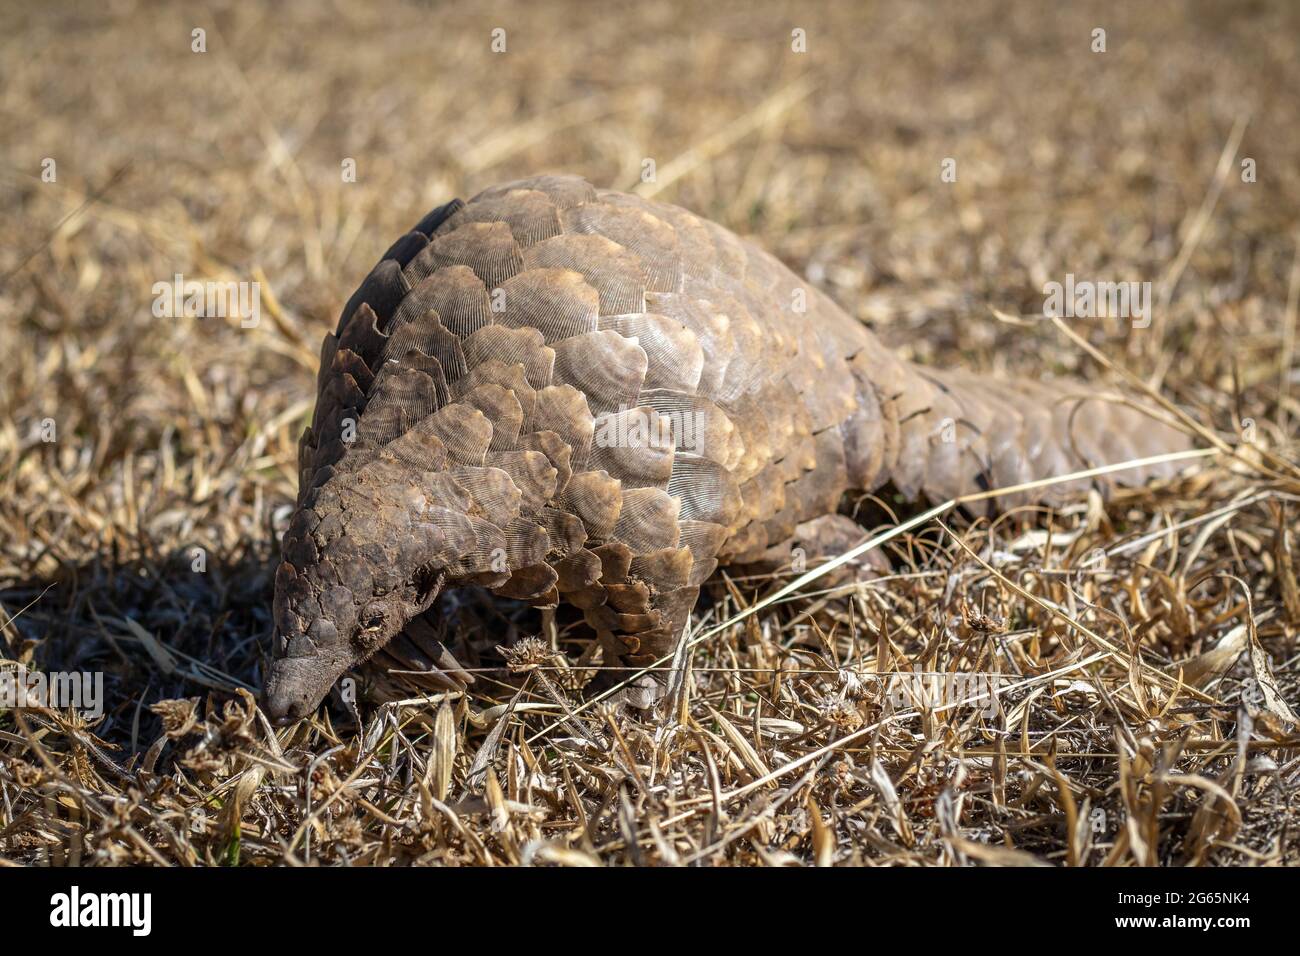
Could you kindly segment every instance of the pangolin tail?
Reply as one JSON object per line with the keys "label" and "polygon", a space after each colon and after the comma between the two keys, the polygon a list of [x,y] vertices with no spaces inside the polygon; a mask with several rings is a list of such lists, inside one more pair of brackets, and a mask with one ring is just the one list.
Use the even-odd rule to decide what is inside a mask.
{"label": "pangolin tail", "polygon": [[1009,380],[957,370],[941,370],[913,365],[886,352],[865,351],[851,359],[860,405],[844,426],[850,483],[871,491],[889,482],[906,498],[922,496],[935,503],[965,496],[1045,482],[1038,486],[991,497],[975,511],[999,511],[1036,501],[1055,505],[1075,498],[1092,486],[1106,493],[1116,485],[1131,486],[1174,475],[1186,463],[1177,459],[1153,462],[1087,478],[1051,481],[1067,474],[1180,452],[1191,446],[1188,436],[1148,403],[1129,396],[1070,381]]}

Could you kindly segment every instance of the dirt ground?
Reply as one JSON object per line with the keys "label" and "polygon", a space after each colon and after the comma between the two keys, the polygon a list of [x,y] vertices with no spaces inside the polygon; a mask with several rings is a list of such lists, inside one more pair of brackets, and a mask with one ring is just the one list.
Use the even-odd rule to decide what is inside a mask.
{"label": "dirt ground", "polygon": [[[1300,278],[1299,7],[1289,3],[600,4],[238,3],[190,8],[162,3],[2,6],[0,14],[0,667],[103,673],[103,715],[44,708],[0,710],[0,861],[63,864],[826,864],[1271,865],[1299,863],[1300,590],[1295,575],[1297,369],[1294,348]],[[320,340],[382,250],[433,206],[504,180],[560,170],[681,204],[763,244],[910,358],[1012,376],[1066,375],[1147,389],[1177,406],[1206,455],[1188,475],[1155,487],[987,521],[953,510],[886,541],[887,573],[833,590],[823,580],[728,625],[791,578],[716,577],[698,610],[686,695],[659,714],[583,705],[579,661],[590,640],[572,621],[473,593],[445,599],[447,633],[483,671],[469,694],[329,710],[292,728],[272,730],[253,704],[270,651],[272,571],[297,490],[296,441],[311,413]],[[1153,319],[1043,319],[1044,284],[1067,277],[1152,283]],[[257,283],[261,321],[157,316],[155,284],[185,279]],[[494,648],[540,632],[561,653],[551,669],[511,675]],[[862,496],[844,507],[881,535],[921,506]],[[996,691],[993,703],[952,702],[913,670]]]}

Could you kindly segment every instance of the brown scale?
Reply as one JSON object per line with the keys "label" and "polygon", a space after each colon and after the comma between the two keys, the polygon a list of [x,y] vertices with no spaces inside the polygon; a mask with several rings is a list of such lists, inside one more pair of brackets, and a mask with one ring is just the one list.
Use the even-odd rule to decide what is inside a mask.
{"label": "brown scale", "polygon": [[597,416],[625,409],[635,403],[645,380],[648,363],[647,355],[635,338],[629,338],[615,331],[605,330],[575,335],[554,344],[555,359],[552,380],[555,384],[572,385],[586,396],[590,411]]}
{"label": "brown scale", "polygon": [[542,333],[544,342],[548,344],[598,329],[599,295],[578,272],[566,269],[539,268],[520,273],[501,285],[504,308],[497,318],[498,324],[511,328],[536,329]]}
{"label": "brown scale", "polygon": [[588,285],[598,291],[599,315],[640,314],[644,312],[644,283],[641,273],[639,256],[601,235],[559,235],[527,248],[523,254],[524,270],[544,268],[564,269],[579,273]]}
{"label": "brown scale", "polygon": [[[593,187],[575,176],[538,176],[439,207],[393,244],[347,303],[322,347],[317,407],[300,445],[300,503],[284,538],[273,609],[278,637],[265,695],[274,717],[307,714],[346,670],[373,655],[386,693],[466,682],[427,613],[440,589],[474,582],[543,606],[566,600],[582,610],[599,635],[606,663],[643,667],[671,654],[703,584],[720,562],[777,561],[795,545],[849,548],[858,532],[836,511],[844,491],[893,484],[903,494],[938,499],[1184,447],[1183,437],[1135,410],[1067,383],[1009,382],[968,373],[922,370],[893,356],[868,330],[769,254],[685,210]],[[1133,483],[1173,469],[1123,471],[1115,479]],[[1087,487],[1081,482],[1039,496],[1056,502]],[[1004,507],[1032,500],[1024,492],[996,502]]]}
{"label": "brown scale", "polygon": [[484,326],[491,324],[491,299],[487,289],[472,269],[466,266],[449,266],[437,270],[414,287],[395,312],[392,325],[399,327],[406,322],[414,322],[430,310],[438,314],[446,328],[458,338],[463,339]]}
{"label": "brown scale", "polygon": [[497,194],[482,196],[458,210],[447,222],[447,231],[452,233],[461,225],[474,222],[487,223],[504,222],[510,229],[515,241],[522,249],[562,233],[558,210],[546,194],[535,190],[516,188]]}
{"label": "brown scale", "polygon": [[671,420],[650,408],[638,407],[605,415],[593,422],[593,439],[588,465],[589,469],[607,472],[621,482],[624,488],[665,487],[674,473],[675,445]]}
{"label": "brown scale", "polygon": [[599,328],[603,331],[613,331],[627,339],[634,339],[646,356],[646,368],[641,388],[675,390],[692,394],[697,391],[704,367],[704,352],[698,339],[686,326],[665,316],[648,314],[601,317]]}
{"label": "brown scale", "polygon": [[486,223],[468,224],[451,232],[441,234],[427,245],[404,269],[403,276],[407,283],[413,284],[446,266],[460,265],[468,267],[484,284],[486,290],[493,290],[522,269],[522,255],[507,223]]}

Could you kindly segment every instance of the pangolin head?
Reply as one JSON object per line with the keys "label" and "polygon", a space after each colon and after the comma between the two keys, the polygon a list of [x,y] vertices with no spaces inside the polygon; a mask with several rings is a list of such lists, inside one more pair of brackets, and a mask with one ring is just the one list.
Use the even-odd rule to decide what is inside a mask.
{"label": "pangolin head", "polygon": [[295,514],[282,542],[282,559],[275,576],[273,661],[265,682],[263,706],[273,720],[297,719],[312,713],[344,672],[370,657],[434,602],[446,575],[428,556],[439,553],[436,528],[418,518],[428,505],[416,489],[364,480],[336,487],[332,481],[308,495]]}

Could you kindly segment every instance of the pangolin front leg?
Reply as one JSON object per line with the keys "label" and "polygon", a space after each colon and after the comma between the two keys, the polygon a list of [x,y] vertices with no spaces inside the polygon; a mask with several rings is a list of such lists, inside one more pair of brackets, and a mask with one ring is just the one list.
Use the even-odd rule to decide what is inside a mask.
{"label": "pangolin front leg", "polygon": [[[1074,385],[1003,381],[969,373],[923,370],[893,356],[868,330],[767,253],[685,210],[594,187],[577,177],[541,175],[438,207],[392,245],[344,307],[337,329],[324,339],[315,414],[301,441],[299,507],[285,535],[276,580],[274,657],[266,683],[265,706],[278,719],[310,713],[344,671],[380,652],[437,671],[455,671],[453,662],[404,644],[441,589],[473,582],[542,606],[565,600],[581,608],[602,639],[607,664],[641,667],[669,654],[686,626],[700,586],[719,564],[756,561],[805,523],[836,512],[844,491],[892,484],[901,494],[939,499],[1183,448],[1183,436],[1130,406],[1102,401]],[[1165,470],[1153,467],[1123,472],[1122,481],[1138,482]]]}

